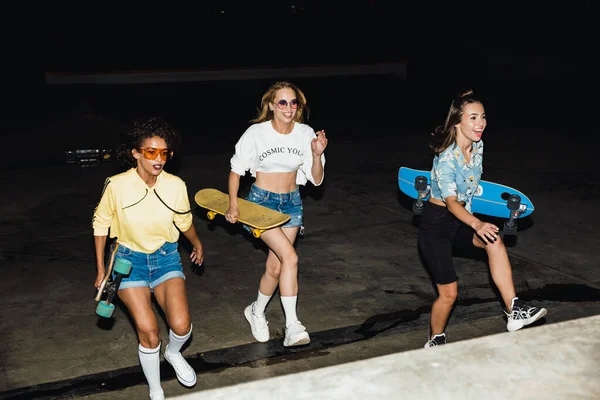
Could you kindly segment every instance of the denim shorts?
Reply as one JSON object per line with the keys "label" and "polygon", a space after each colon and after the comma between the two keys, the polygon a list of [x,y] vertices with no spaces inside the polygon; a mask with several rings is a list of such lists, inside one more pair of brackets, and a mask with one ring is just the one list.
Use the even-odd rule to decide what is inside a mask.
{"label": "denim shorts", "polygon": [[[301,198],[299,188],[289,193],[274,193],[260,188],[252,184],[252,186],[246,200],[255,203],[291,216],[291,219],[285,224],[281,226],[282,228],[291,227],[301,227],[303,223],[303,207]],[[251,228],[245,225],[244,224],[244,229],[251,233]]]}
{"label": "denim shorts", "polygon": [[[172,243],[166,242],[157,250],[150,254],[134,251],[120,244],[119,244],[115,258],[115,262],[118,257],[132,262],[132,268],[130,274],[123,277],[119,286],[119,290],[138,287],[148,287],[152,290],[161,283],[173,278],[185,278],[178,248],[178,243]],[[113,280],[115,275],[113,271]]]}

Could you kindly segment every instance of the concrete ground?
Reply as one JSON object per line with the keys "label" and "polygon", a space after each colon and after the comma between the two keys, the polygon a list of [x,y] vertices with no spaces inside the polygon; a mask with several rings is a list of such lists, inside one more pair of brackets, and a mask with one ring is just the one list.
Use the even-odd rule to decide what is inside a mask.
{"label": "concrete ground", "polygon": [[432,351],[422,348],[281,376],[253,381],[174,397],[179,400],[209,399],[214,400],[238,398],[242,399],[275,400],[287,398],[289,393],[293,393],[295,399],[362,399],[367,398],[390,399],[499,399],[597,399],[600,395],[600,385],[597,368],[600,363],[600,339],[595,334],[600,328],[600,315],[533,327],[514,333],[501,333],[449,343]]}
{"label": "concrete ground", "polygon": [[[311,334],[312,343],[304,348],[284,349],[282,343],[284,316],[277,295],[266,309],[273,340],[263,345],[254,341],[242,311],[255,298],[266,250],[238,226],[227,226],[221,217],[209,222],[202,210],[195,210],[195,225],[205,246],[205,264],[201,269],[185,263],[194,334],[183,353],[198,373],[198,383],[192,390],[179,385],[169,364],[162,362],[162,383],[168,397],[420,348],[426,340],[430,307],[436,293],[416,250],[417,224],[412,215],[411,201],[397,190],[397,170],[401,165],[428,169],[431,161],[426,148],[427,133],[444,116],[450,92],[408,85],[393,78],[363,78],[300,80],[312,106],[310,124],[316,129],[325,128],[329,138],[324,186],[303,188],[306,232],[297,245],[300,262],[299,318]],[[6,141],[8,148],[8,169],[0,173],[4,191],[0,211],[0,271],[0,334],[4,345],[0,347],[0,399],[52,398],[127,399],[147,398],[147,388],[137,360],[137,339],[125,309],[119,307],[110,321],[95,315],[95,268],[91,226],[91,216],[106,177],[119,171],[111,161],[89,168],[62,164],[62,151],[70,148],[107,147],[114,143],[124,120],[136,114],[159,113],[175,121],[184,134],[184,147],[169,168],[186,181],[191,199],[200,188],[213,187],[225,190],[232,149],[269,82],[251,81],[219,84],[50,89],[45,94],[43,112],[16,120]],[[572,141],[574,131],[565,125],[548,126],[516,119],[508,106],[501,107],[503,87],[482,84],[490,100],[487,113],[509,115],[490,122],[485,134],[484,179],[519,188],[532,199],[537,211],[520,222],[517,237],[506,238],[519,297],[549,310],[538,326],[600,314],[600,255],[597,206],[600,194],[591,145]],[[450,342],[506,332],[502,307],[481,254],[456,257],[460,295],[447,330]],[[206,100],[192,104],[181,95],[192,91]],[[184,238],[180,239],[182,257],[187,260],[189,247]],[[162,323],[163,343],[168,328]],[[430,111],[429,120],[419,120]]]}

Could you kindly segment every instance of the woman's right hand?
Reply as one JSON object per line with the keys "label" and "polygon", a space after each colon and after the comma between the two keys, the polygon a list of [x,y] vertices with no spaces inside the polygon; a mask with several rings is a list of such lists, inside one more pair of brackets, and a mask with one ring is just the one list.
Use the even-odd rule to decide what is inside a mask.
{"label": "woman's right hand", "polygon": [[230,206],[225,213],[225,218],[228,222],[232,223],[236,223],[238,221],[239,215],[239,209],[237,205],[233,206]]}
{"label": "woman's right hand", "polygon": [[496,225],[485,222],[479,221],[473,226],[477,234],[484,242],[491,243],[495,242],[497,238],[499,233],[499,229]]}

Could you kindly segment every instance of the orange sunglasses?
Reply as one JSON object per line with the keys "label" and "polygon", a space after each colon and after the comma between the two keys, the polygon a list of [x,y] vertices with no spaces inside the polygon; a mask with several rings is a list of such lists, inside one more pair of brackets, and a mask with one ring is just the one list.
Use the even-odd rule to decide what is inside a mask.
{"label": "orange sunglasses", "polygon": [[166,148],[155,148],[149,147],[151,148],[140,148],[138,149],[143,155],[145,159],[151,160],[155,160],[159,156],[162,161],[166,161],[173,156],[173,152],[171,152]]}

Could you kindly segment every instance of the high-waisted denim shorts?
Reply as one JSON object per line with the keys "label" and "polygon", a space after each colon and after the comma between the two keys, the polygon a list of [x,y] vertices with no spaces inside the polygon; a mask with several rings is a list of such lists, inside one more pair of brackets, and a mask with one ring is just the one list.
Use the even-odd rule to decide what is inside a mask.
{"label": "high-waisted denim shorts", "polygon": [[[274,193],[260,188],[253,184],[246,199],[250,201],[291,216],[291,219],[285,224],[281,226],[282,228],[289,227],[301,227],[303,223],[303,207],[301,198],[299,188],[289,193]],[[251,232],[251,230],[248,226],[244,225],[244,229]]]}
{"label": "high-waisted denim shorts", "polygon": [[119,291],[126,288],[148,287],[152,290],[157,286],[166,281],[173,278],[185,278],[178,248],[178,243],[172,243],[166,242],[157,250],[150,254],[134,251],[120,244],[119,245],[114,259],[121,258],[129,261],[133,264],[130,274],[123,277],[119,287]]}

